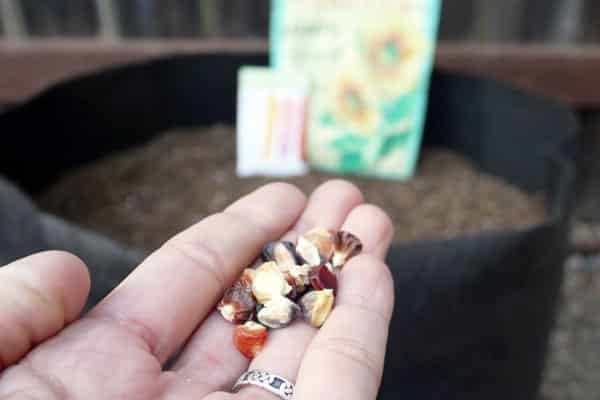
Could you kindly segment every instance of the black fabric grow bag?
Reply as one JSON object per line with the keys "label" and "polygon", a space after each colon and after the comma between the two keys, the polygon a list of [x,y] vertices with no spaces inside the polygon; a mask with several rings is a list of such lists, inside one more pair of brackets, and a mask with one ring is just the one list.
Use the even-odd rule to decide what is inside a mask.
{"label": "black fabric grow bag", "polygon": [[[575,136],[576,122],[571,112],[560,106],[483,79],[467,78],[435,71],[432,84],[425,139],[427,145],[449,147],[472,159],[479,167],[532,192],[543,191],[547,196],[550,216],[544,224],[525,230],[500,232],[441,241],[421,242],[394,248],[387,259],[395,275],[396,305],[380,399],[535,399],[562,277],[562,265],[566,250],[566,222],[570,208],[570,195],[574,177],[568,144]],[[29,102],[0,115],[0,172],[30,195],[42,189],[63,172],[111,152],[143,142],[155,134],[175,126],[234,122],[236,96],[236,71],[241,64],[267,64],[266,55],[180,56],[116,69],[57,85]],[[81,253],[92,269],[94,291],[90,303],[94,303],[128,272],[140,255],[87,231],[81,240],[80,228],[37,211],[26,196],[7,184],[0,199],[0,261],[4,262],[36,250],[54,246]]]}

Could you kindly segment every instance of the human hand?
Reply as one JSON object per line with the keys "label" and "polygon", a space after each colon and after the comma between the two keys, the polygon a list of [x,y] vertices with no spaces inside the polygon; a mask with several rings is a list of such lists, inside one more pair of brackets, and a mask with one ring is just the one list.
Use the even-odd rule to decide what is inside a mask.
{"label": "human hand", "polygon": [[[79,317],[90,287],[88,271],[77,258],[65,253],[47,252],[27,257],[0,269],[0,399],[129,399],[197,399],[214,400],[241,399],[276,400],[276,396],[258,387],[248,385],[235,394],[228,393],[237,379],[247,369],[259,369],[288,378],[295,383],[294,399],[326,399],[363,400],[375,399],[381,380],[389,323],[393,307],[393,288],[391,274],[383,262],[393,235],[392,224],[384,212],[373,206],[363,204],[362,195],[354,186],[342,181],[329,181],[314,191],[308,200],[293,186],[282,184],[267,185],[237,201],[223,212],[209,217],[176,236],[151,255],[108,296],[86,315]],[[225,290],[256,257],[265,243],[283,237],[290,239],[315,226],[337,230],[341,228],[355,234],[363,242],[363,252],[348,263],[341,273],[339,291],[333,312],[319,331],[300,321],[284,329],[270,331],[266,347],[250,363],[232,345],[233,326],[213,310]],[[176,355],[176,361],[166,370],[165,363]]]}

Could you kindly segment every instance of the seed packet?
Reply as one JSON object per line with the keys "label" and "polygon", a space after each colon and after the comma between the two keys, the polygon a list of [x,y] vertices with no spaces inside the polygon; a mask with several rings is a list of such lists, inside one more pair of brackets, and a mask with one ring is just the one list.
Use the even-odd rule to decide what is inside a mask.
{"label": "seed packet", "polygon": [[269,68],[248,66],[240,68],[238,78],[237,153],[237,175],[242,176],[262,175],[267,176],[290,176],[306,174],[308,169],[304,154],[304,150],[309,83],[307,79],[292,73],[276,72]]}
{"label": "seed packet", "polygon": [[424,123],[428,90],[440,10],[440,0],[272,0],[271,65],[276,70],[306,75],[311,81],[311,94],[308,125],[307,154],[310,165],[324,170],[405,180],[413,175],[419,151]]}

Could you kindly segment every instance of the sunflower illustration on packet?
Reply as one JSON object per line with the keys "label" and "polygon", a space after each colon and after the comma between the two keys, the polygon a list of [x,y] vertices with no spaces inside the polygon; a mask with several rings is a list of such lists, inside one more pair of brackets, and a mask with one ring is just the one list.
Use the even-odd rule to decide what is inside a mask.
{"label": "sunflower illustration on packet", "polygon": [[382,117],[378,107],[378,101],[377,96],[366,79],[349,70],[338,74],[332,83],[332,88],[331,92],[332,96],[331,102],[332,108],[330,112],[332,116],[339,124],[352,133],[369,137],[375,134],[381,122]]}
{"label": "sunflower illustration on packet", "polygon": [[440,0],[380,0],[373,3],[356,0],[339,1],[323,0],[274,0],[272,14],[271,60],[273,68],[303,74],[311,81],[311,95],[308,118],[307,157],[311,166],[322,170],[403,180],[413,176],[419,152],[427,102],[427,96],[439,19]]}
{"label": "sunflower illustration on packet", "polygon": [[363,40],[366,62],[366,67],[379,94],[385,99],[391,100],[411,92],[418,86],[419,80],[424,78],[422,71],[427,61],[427,54],[431,45],[424,36],[422,30],[410,23],[403,23],[396,19],[374,25],[365,31]]}

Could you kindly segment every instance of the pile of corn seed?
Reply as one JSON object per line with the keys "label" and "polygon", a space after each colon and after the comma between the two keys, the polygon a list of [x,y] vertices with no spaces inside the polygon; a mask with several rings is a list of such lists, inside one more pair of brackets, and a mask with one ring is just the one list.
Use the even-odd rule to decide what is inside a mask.
{"label": "pile of corn seed", "polygon": [[320,328],[325,322],[333,309],[337,287],[337,275],[346,262],[362,250],[362,245],[359,239],[351,233],[343,231],[333,232],[320,228],[314,228],[299,237],[296,244],[288,241],[269,242],[263,249],[261,259],[251,268],[245,269],[240,277],[225,293],[217,308],[226,320],[235,324],[233,343],[240,353],[251,359],[264,347],[268,334],[268,328],[277,329],[289,326],[298,316],[316,328]]}

